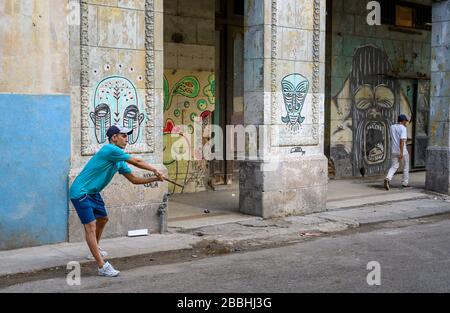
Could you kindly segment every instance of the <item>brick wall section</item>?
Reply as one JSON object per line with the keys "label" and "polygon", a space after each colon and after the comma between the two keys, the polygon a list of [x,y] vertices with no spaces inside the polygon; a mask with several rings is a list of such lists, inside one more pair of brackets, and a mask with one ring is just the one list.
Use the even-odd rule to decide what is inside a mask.
{"label": "brick wall section", "polygon": [[[215,2],[210,0],[164,0],[164,29],[165,69],[180,69],[198,71],[214,71],[215,43]],[[182,43],[175,43],[173,40],[174,34],[180,34],[182,37]]]}

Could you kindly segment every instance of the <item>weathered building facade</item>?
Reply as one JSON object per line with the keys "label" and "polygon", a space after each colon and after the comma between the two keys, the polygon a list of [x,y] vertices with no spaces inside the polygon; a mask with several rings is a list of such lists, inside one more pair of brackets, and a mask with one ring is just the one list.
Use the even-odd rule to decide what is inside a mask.
{"label": "weathered building facade", "polygon": [[[352,1],[352,5],[347,5],[342,1],[329,1],[328,47],[327,95],[326,152],[330,159],[332,175],[338,178],[365,175],[379,175],[385,173],[389,167],[390,153],[389,128],[400,112],[413,119],[408,126],[408,146],[411,156],[411,168],[425,167],[425,154],[428,141],[428,122],[431,55],[431,0],[406,2],[396,1],[380,1],[382,25],[370,26],[367,21],[368,14],[367,1]],[[406,28],[407,23],[402,17],[400,9],[410,11],[410,24]]]}
{"label": "weathered building facade", "polygon": [[[122,177],[116,177],[103,193],[111,218],[105,234],[109,237],[121,236],[131,229],[149,228],[152,233],[160,229],[158,212],[166,193],[196,192],[234,183],[239,184],[240,210],[244,213],[266,217],[304,214],[325,209],[329,170],[334,177],[384,174],[389,163],[390,151],[389,127],[400,112],[412,116],[413,122],[409,128],[409,141],[415,167],[425,166],[425,149],[431,135],[430,156],[438,155],[444,165],[447,146],[442,141],[448,129],[445,119],[448,102],[445,94],[446,70],[449,5],[448,1],[433,4],[426,0],[412,1],[411,9],[439,7],[433,14],[438,26],[432,30],[424,18],[413,23],[424,27],[399,26],[389,10],[383,10],[382,26],[367,25],[367,0],[355,0],[352,6],[345,5],[343,0],[245,0],[238,1],[188,0],[5,0],[0,3],[1,54],[0,103],[3,113],[0,123],[14,132],[13,138],[0,137],[0,144],[5,148],[7,158],[1,169],[13,183],[1,183],[0,250],[65,241],[83,241],[83,231],[67,195],[68,187],[92,155],[107,141],[106,131],[109,126],[119,124],[133,129],[128,152],[155,165],[185,188],[160,183],[147,186],[133,186]],[[256,138],[249,136],[242,150],[256,149],[257,154],[236,162],[237,150],[227,161],[227,143],[239,150],[226,129],[227,125],[239,125],[248,130],[255,129]],[[203,147],[208,144],[225,159],[207,160]],[[223,138],[210,128],[214,125],[221,126]],[[201,147],[195,144],[195,135],[200,135]],[[190,157],[177,159],[177,153]],[[428,113],[432,124],[428,132]],[[17,161],[17,153],[24,155]],[[448,173],[441,178],[448,181]]]}

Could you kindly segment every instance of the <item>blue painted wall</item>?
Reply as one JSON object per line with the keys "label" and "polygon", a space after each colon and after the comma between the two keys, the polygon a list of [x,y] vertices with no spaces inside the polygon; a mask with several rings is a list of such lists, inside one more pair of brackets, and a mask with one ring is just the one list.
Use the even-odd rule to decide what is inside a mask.
{"label": "blue painted wall", "polygon": [[67,241],[68,203],[68,190],[67,183],[70,166],[70,96],[37,96],[0,94],[0,228],[0,250],[5,250]]}

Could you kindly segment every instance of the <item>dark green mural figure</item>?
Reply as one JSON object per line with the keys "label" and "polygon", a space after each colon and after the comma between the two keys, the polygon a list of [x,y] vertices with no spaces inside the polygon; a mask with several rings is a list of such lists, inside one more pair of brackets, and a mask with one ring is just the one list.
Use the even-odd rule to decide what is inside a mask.
{"label": "dark green mural figure", "polygon": [[309,81],[305,77],[298,73],[294,73],[283,78],[281,83],[282,85],[282,91],[286,110],[287,114],[285,117],[282,117],[282,122],[288,125],[293,132],[297,132],[304,121],[305,117],[301,116],[302,111],[304,104],[305,99],[309,89]]}
{"label": "dark green mural figure", "polygon": [[190,98],[195,98],[199,95],[200,89],[200,84],[197,78],[193,76],[185,76],[178,82],[175,85],[170,91],[168,82],[166,78],[164,78],[164,113],[170,109],[172,103],[172,99],[175,95],[179,95]]}
{"label": "dark green mural figure", "polygon": [[203,92],[205,96],[207,96],[210,104],[215,104],[215,78],[214,74],[208,77],[209,84],[205,87]]}

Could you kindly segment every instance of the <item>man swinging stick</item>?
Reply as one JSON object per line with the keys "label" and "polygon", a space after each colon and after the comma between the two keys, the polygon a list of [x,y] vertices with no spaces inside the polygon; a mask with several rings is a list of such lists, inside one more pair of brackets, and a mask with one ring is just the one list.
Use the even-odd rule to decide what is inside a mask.
{"label": "man swinging stick", "polygon": [[[132,157],[124,151],[128,143],[128,136],[132,134],[133,130],[119,126],[111,126],[106,133],[109,140],[109,144],[102,147],[98,153],[94,155],[74,181],[70,189],[70,198],[83,225],[84,225],[86,242],[92,254],[98,265],[98,276],[115,277],[121,273],[114,269],[110,263],[103,260],[108,254],[98,246],[104,229],[108,221],[108,215],[100,193],[110,182],[116,173],[123,175],[132,183],[136,185],[142,185],[167,179],[155,168],[141,159]],[[144,178],[133,175],[127,163],[132,165],[140,169],[147,170],[155,173],[156,177]]]}

